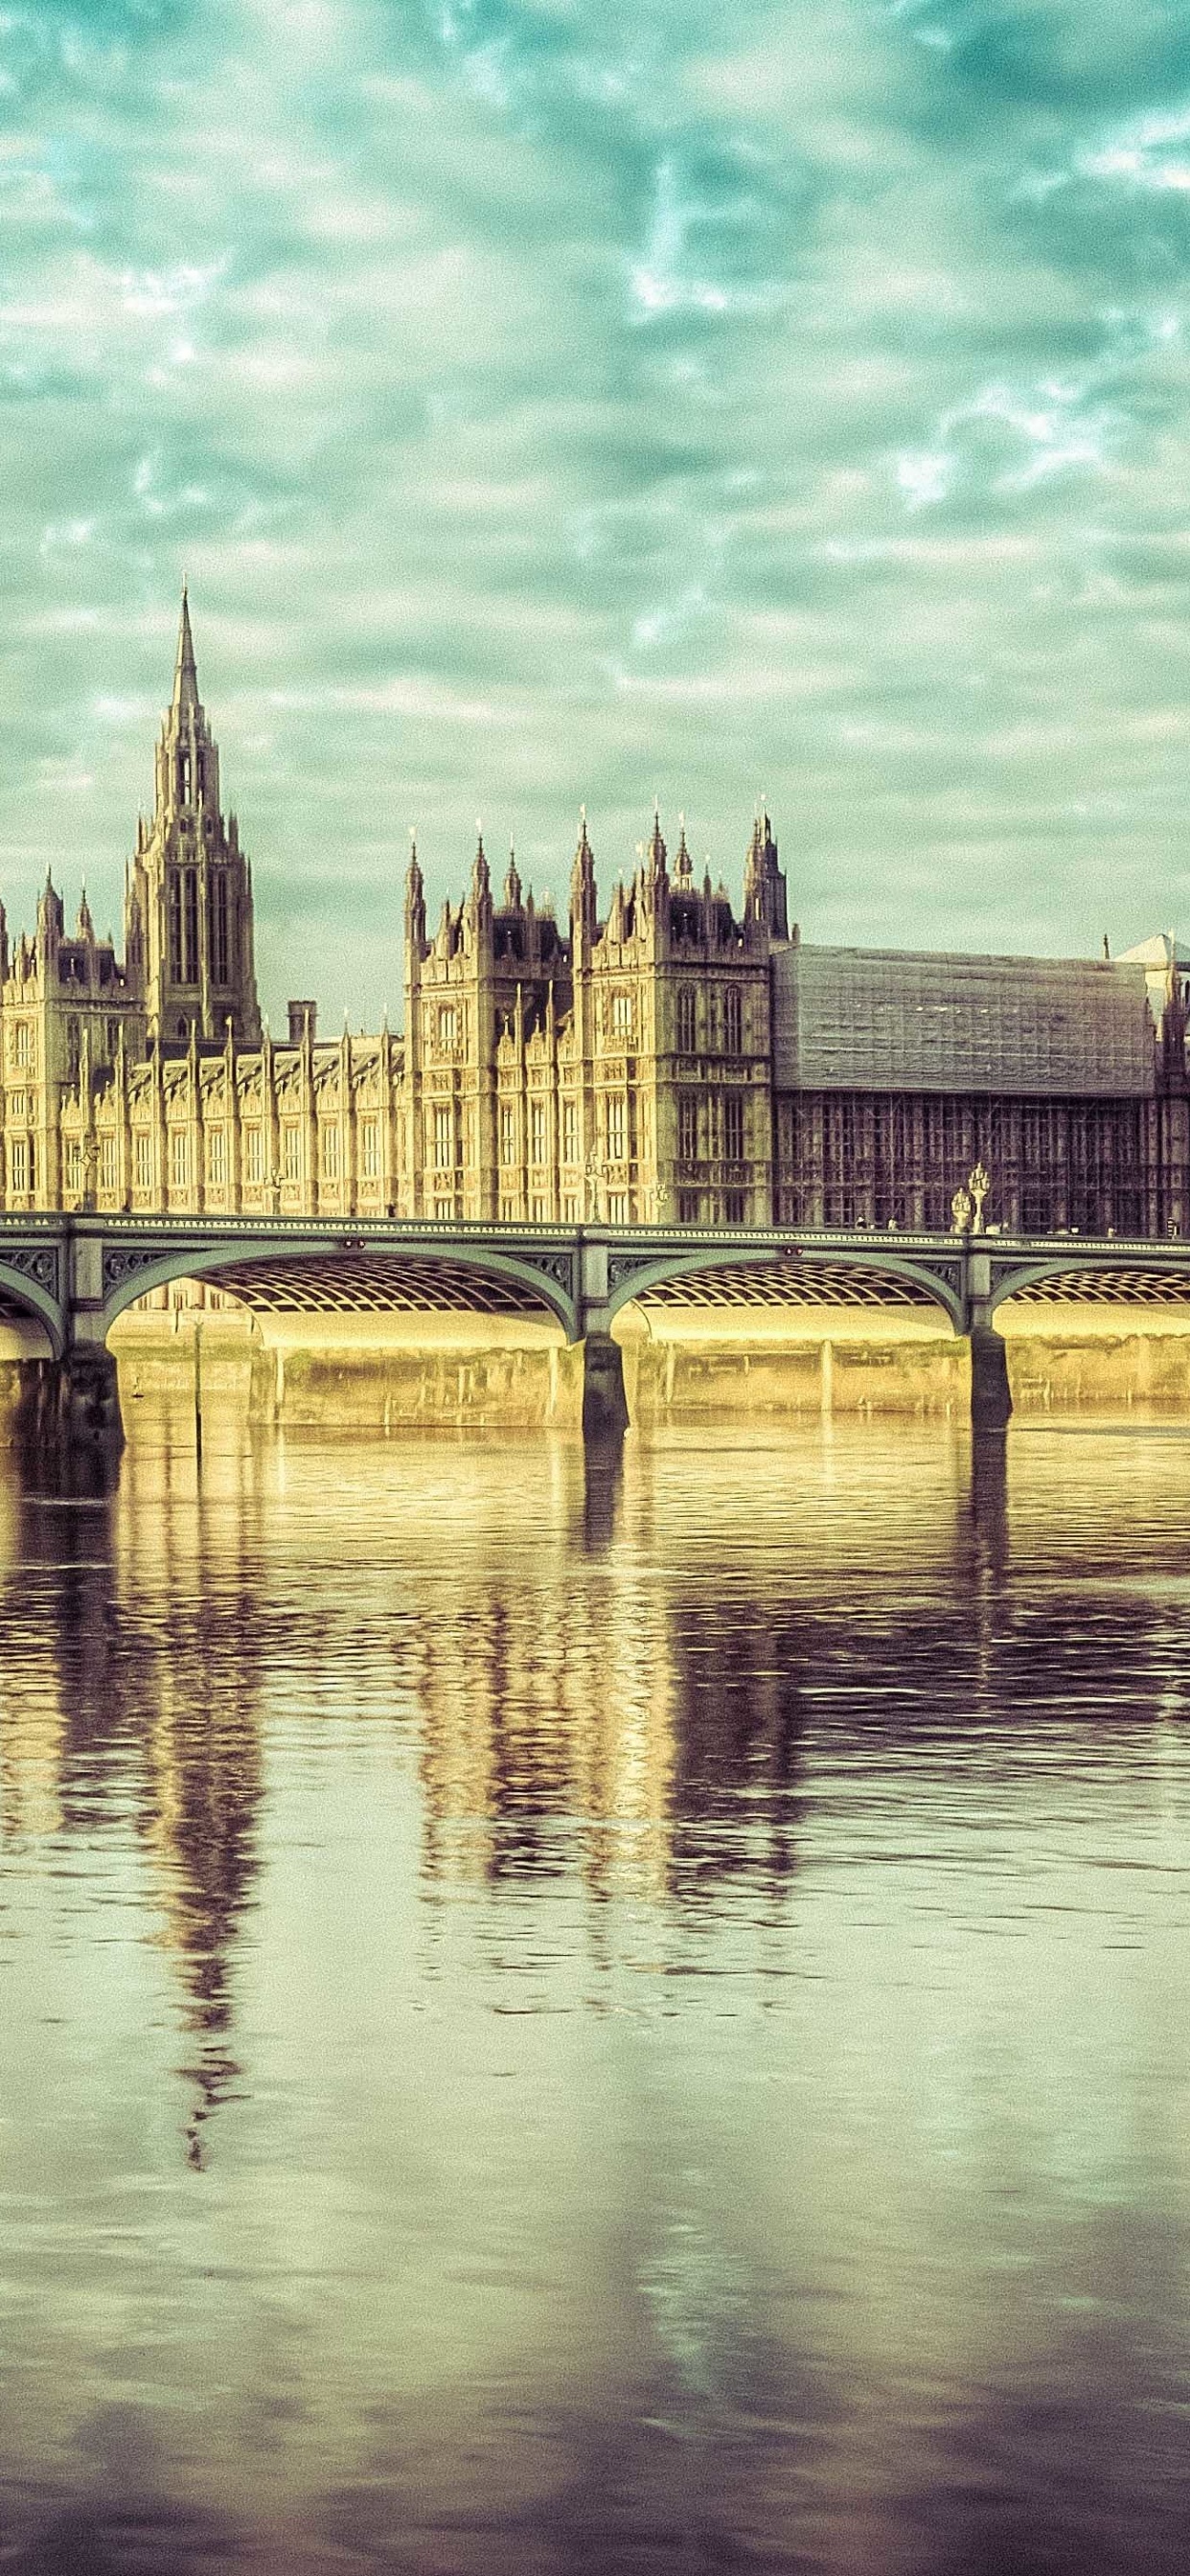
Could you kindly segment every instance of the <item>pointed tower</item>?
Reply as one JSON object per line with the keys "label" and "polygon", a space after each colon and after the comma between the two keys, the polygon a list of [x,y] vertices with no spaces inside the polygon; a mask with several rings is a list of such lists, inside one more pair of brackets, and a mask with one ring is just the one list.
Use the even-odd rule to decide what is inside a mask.
{"label": "pointed tower", "polygon": [[593,853],[588,834],[586,806],[581,809],[580,831],[571,874],[570,891],[571,938],[576,961],[588,958],[597,933],[597,892]]}
{"label": "pointed tower", "polygon": [[226,825],[219,803],[219,756],[200,700],[187,594],[184,590],[172,695],[157,748],[155,805],[151,823],[141,831],[127,877],[126,934],[129,963],[136,961],[143,984],[148,1031],[167,1051],[187,1048],[192,1040],[222,1045],[229,1019],[237,1045],[259,1042],[260,1017],[255,983],[251,875],[240,848],[234,816]]}
{"label": "pointed tower", "polygon": [[786,878],[779,867],[778,852],[767,811],[758,806],[745,866],[744,883],[744,925],[764,929],[773,940],[785,941],[788,937]]}

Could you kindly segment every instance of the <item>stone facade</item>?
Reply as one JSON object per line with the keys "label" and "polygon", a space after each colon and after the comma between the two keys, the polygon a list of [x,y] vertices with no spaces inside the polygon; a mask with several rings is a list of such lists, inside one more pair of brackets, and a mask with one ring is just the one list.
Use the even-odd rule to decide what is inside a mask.
{"label": "stone facade", "polygon": [[466,892],[430,933],[416,849],[405,882],[404,1035],[318,1041],[313,1002],[290,1003],[287,1042],[275,1044],[259,1013],[254,972],[251,878],[234,818],[219,807],[219,758],[200,699],[185,599],[172,697],[157,749],[154,815],[140,823],[127,883],[124,954],[96,936],[84,896],[73,935],[48,881],[33,936],[9,944],[0,913],[0,1196],[3,1206],[478,1219],[945,1229],[953,1190],[978,1157],[994,1176],[990,1216],[1011,1228],[1153,1235],[1190,1229],[1186,1011],[1178,952],[1160,939],[1115,962],[919,956],[806,947],[788,921],[786,887],[767,814],[755,819],[738,917],[724,887],[696,881],[683,829],[671,861],[656,814],[630,883],[617,883],[602,917],[585,816],[573,861],[566,926],[523,888],[512,857],[498,901],[481,839]]}

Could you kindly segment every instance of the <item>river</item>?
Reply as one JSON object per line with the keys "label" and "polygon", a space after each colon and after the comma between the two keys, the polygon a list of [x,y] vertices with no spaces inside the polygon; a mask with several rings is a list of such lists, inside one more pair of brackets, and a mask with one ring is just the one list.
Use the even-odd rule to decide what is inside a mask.
{"label": "river", "polygon": [[1114,2576],[1190,2563],[1190,1425],[1022,1424],[979,1454],[947,1423],[630,1435],[618,1470],[561,1438],[332,1441],[212,1425],[198,1464],[189,1423],[145,1410],[107,1495],[4,1464],[0,1486],[0,2566],[24,2576],[329,2576],[354,2569],[483,2576],[792,2569],[822,2576]]}

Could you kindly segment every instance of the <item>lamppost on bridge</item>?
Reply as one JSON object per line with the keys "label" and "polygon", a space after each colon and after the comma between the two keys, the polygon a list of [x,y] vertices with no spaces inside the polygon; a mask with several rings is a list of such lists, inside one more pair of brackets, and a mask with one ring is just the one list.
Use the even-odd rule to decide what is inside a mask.
{"label": "lamppost on bridge", "polygon": [[606,1157],[601,1157],[593,1145],[588,1153],[585,1168],[585,1211],[587,1220],[602,1224],[607,1223],[607,1186],[610,1175],[610,1165]]}
{"label": "lamppost on bridge", "polygon": [[956,1235],[981,1234],[985,1231],[984,1220],[984,1206],[991,1189],[991,1176],[980,1159],[972,1168],[965,1183],[961,1183],[951,1198],[952,1230]]}

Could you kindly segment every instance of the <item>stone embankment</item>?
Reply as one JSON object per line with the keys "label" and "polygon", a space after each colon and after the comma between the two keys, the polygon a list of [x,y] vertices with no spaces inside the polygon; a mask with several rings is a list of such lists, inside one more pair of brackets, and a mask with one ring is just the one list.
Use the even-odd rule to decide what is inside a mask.
{"label": "stone embankment", "polygon": [[[552,1322],[512,1317],[267,1315],[178,1304],[168,1311],[131,1310],[112,1330],[125,1430],[135,1438],[138,1411],[162,1404],[194,1409],[196,1364],[202,1413],[230,1410],[254,1422],[333,1429],[580,1427],[582,1359]],[[701,1419],[861,1414],[969,1418],[969,1357],[966,1345],[925,1311],[665,1309],[627,1311],[617,1322],[631,1419],[644,1427]],[[1190,1417],[1190,1307],[1115,1308],[1072,1302],[1004,1308],[997,1320],[1006,1340],[1014,1413],[1152,1411]],[[16,1436],[28,1411],[38,1360],[17,1327],[0,1326],[0,1438]]]}
{"label": "stone embankment", "polygon": [[[196,1352],[202,1409],[229,1404],[256,1421],[327,1428],[578,1428],[582,1396],[581,1358],[550,1321],[460,1316],[251,1316],[241,1311],[184,1309],[128,1314],[113,1330],[126,1428],[133,1438],[139,1402],[164,1397],[193,1405]],[[629,1310],[617,1321],[631,1418],[642,1426],[714,1418],[864,1414],[969,1417],[969,1357],[966,1345],[926,1311],[666,1309]],[[1001,1312],[1015,1412],[1163,1410],[1190,1415],[1190,1308],[1115,1309],[1071,1302]]]}

